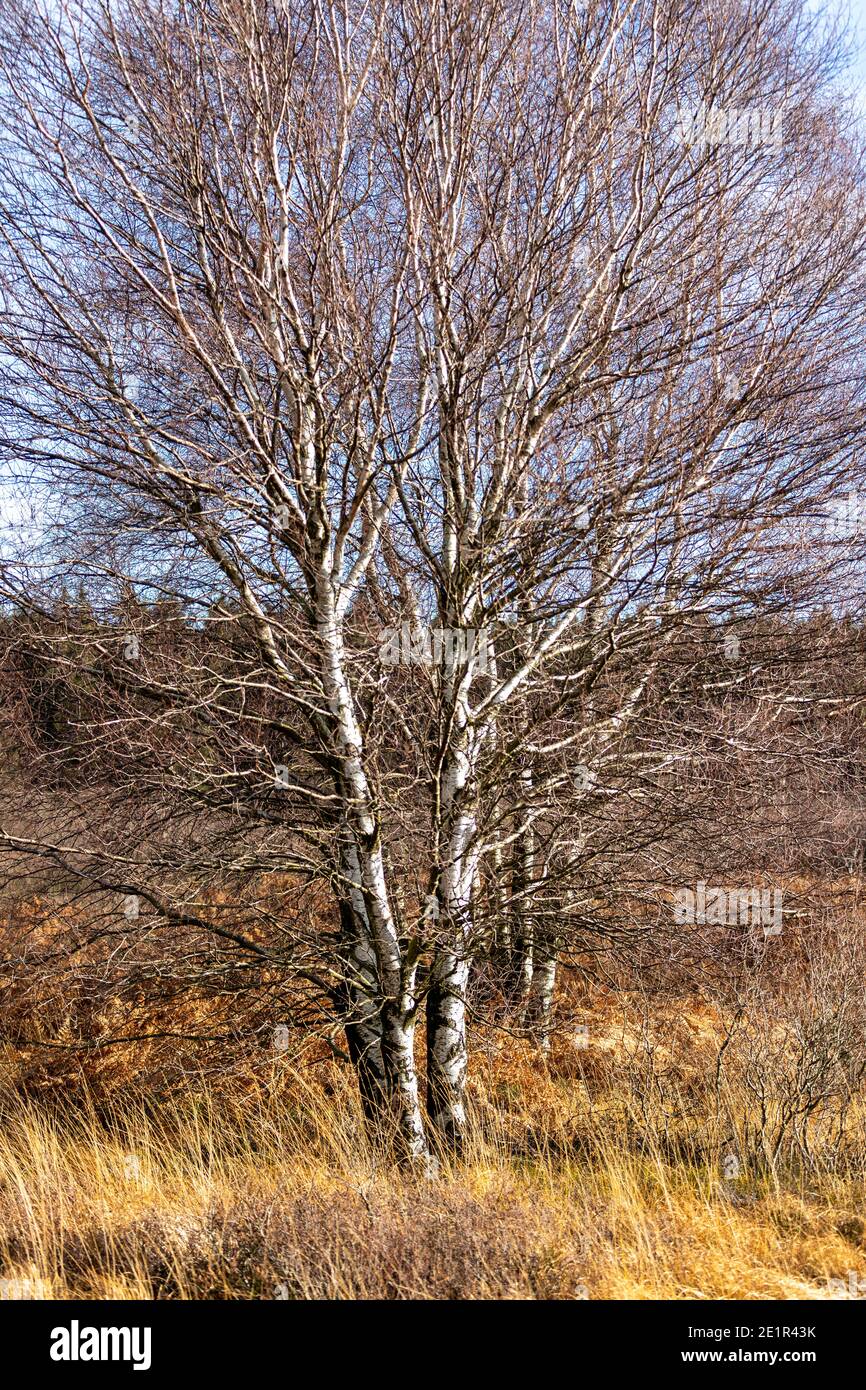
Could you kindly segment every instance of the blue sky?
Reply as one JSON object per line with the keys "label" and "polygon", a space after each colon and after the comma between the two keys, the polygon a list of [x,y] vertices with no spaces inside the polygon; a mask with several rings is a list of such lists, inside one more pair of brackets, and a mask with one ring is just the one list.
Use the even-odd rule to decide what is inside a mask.
{"label": "blue sky", "polygon": [[[858,105],[866,116],[866,0],[841,0],[835,6],[840,12],[850,14],[857,34],[858,44],[858,51],[851,75],[852,85],[859,86],[859,96]],[[823,5],[816,4],[814,8],[823,8]]]}

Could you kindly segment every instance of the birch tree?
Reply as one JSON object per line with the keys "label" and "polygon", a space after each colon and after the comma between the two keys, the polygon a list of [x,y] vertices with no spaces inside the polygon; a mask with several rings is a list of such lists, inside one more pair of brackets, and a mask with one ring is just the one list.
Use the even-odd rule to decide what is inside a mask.
{"label": "birch tree", "polygon": [[[104,632],[42,643],[43,654],[94,683],[91,745],[117,748],[169,826],[186,826],[171,855],[141,835],[107,836],[102,805],[58,799],[46,824],[3,830],[7,855],[43,863],[94,892],[142,893],[160,919],[224,933],[199,900],[209,867],[239,878],[279,871],[328,888],[340,930],[235,934],[234,950],[316,978],[343,1023],[370,1124],[390,1126],[409,1160],[424,1160],[430,1141],[459,1154],[465,1135],[469,963],[517,917],[531,1017],[547,1033],[558,947],[584,931],[585,857],[578,838],[613,769],[628,787],[622,750],[670,672],[669,654],[692,627],[812,603],[839,556],[785,541],[784,527],[813,521],[856,473],[864,410],[857,358],[863,325],[864,213],[859,145],[832,103],[836,42],[795,3],[565,3],[277,0],[12,0],[2,24],[3,459],[41,491],[40,552],[8,568],[3,591],[24,613],[56,615],[59,585],[79,582],[126,643],[122,662]],[[119,614],[161,594],[209,635],[158,660]],[[427,1008],[427,1119],[419,1095],[414,1029]],[[714,111],[772,113],[731,125]],[[217,825],[221,855],[203,848]]]}

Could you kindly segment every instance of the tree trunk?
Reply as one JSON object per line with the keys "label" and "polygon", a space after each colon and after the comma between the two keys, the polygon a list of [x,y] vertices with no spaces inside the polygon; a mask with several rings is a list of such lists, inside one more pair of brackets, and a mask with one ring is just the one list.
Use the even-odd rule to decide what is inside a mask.
{"label": "tree trunk", "polygon": [[427,1107],[433,1127],[442,1146],[457,1158],[463,1155],[466,1133],[464,1094],[467,1064],[466,1025],[466,989],[469,971],[468,962],[450,951],[441,948],[434,956],[427,999]]}
{"label": "tree trunk", "polygon": [[536,942],[531,987],[527,1003],[525,1018],[527,1030],[543,1054],[549,1053],[550,1034],[557,968],[557,956],[555,947],[543,948],[540,942]]}
{"label": "tree trunk", "polygon": [[405,1164],[428,1166],[430,1157],[423,1121],[414,1051],[415,1013],[408,1014],[398,1004],[388,1001],[382,1007],[382,1052],[388,1090],[394,1147],[399,1160]]}
{"label": "tree trunk", "polygon": [[[429,1155],[422,1114],[414,1052],[415,1014],[415,967],[397,956],[398,943],[386,933],[391,920],[384,888],[384,878],[378,850],[360,850],[347,833],[341,848],[343,898],[340,911],[344,937],[344,992],[349,1010],[346,1031],[349,1053],[356,1070],[361,1098],[370,1137],[376,1146],[395,1154],[399,1162],[424,1163]],[[369,923],[379,918],[377,951],[377,938]]]}
{"label": "tree trunk", "polygon": [[535,875],[535,834],[533,826],[528,819],[533,788],[533,773],[531,768],[525,768],[520,775],[521,797],[522,804],[518,812],[526,817],[523,834],[516,843],[512,885],[513,936],[515,947],[514,971],[516,982],[518,1015],[522,1021],[527,1011],[532,990],[535,965],[535,947],[532,911],[532,886]]}
{"label": "tree trunk", "polygon": [[[464,1152],[466,1132],[464,1093],[467,1066],[466,999],[472,941],[472,896],[479,864],[474,812],[461,803],[481,743],[478,737],[465,745],[457,741],[445,772],[445,804],[449,829],[447,851],[439,874],[440,924],[445,933],[433,956],[427,1000],[427,1105],[431,1121],[441,1146],[457,1158]],[[465,719],[465,706],[458,705],[461,717]]]}
{"label": "tree trunk", "polygon": [[344,1027],[348,1050],[357,1077],[363,1113],[369,1135],[373,1140],[384,1130],[386,1117],[389,1111],[388,1086],[382,1047],[382,1022],[377,996],[375,956],[369,938],[352,902],[341,900],[339,906],[340,912],[344,978],[341,982],[339,1002],[344,1018]]}
{"label": "tree trunk", "polygon": [[[352,981],[359,995],[361,1033],[355,1039],[364,1074],[358,1073],[363,1095],[375,1108],[378,1098],[377,1069],[384,1078],[387,1104],[385,1137],[401,1162],[424,1162],[429,1158],[414,1058],[415,996],[416,964],[405,959],[390,904],[377,819],[361,754],[363,741],[344,667],[345,655],[330,576],[324,565],[317,586],[318,631],[322,655],[322,685],[328,703],[339,772],[337,779],[345,807],[341,844],[342,896],[349,898],[360,944],[350,956],[360,966]],[[378,1051],[375,1033],[377,1021],[381,1029]],[[375,980],[375,994],[369,995],[370,976]]]}
{"label": "tree trunk", "polygon": [[424,1163],[428,1156],[414,1055],[415,1007],[405,1008],[405,1000],[383,999],[378,984],[378,970],[375,952],[352,903],[340,902],[340,912],[344,935],[344,978],[342,994],[347,1045],[357,1078],[368,1135],[375,1147],[394,1154],[399,1162]]}

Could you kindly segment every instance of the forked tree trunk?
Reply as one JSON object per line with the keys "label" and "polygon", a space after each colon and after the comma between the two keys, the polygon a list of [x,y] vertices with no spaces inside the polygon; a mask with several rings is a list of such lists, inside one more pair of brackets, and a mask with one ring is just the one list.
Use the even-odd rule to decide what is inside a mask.
{"label": "forked tree trunk", "polygon": [[[384,1138],[399,1160],[413,1165],[427,1163],[429,1153],[422,1113],[414,1051],[416,1009],[415,986],[415,968],[402,959],[388,903],[380,850],[376,846],[358,852],[366,918],[371,924],[369,944],[362,957],[374,964],[376,982],[375,1011],[379,1027],[379,1043],[385,1090]],[[374,1071],[378,1064],[375,1046],[372,1053]],[[369,1091],[369,1076],[364,1076],[364,1084]],[[369,1013],[364,1021],[370,1025]]]}
{"label": "forked tree trunk", "polygon": [[381,998],[375,952],[352,903],[340,902],[343,937],[344,980],[342,994],[345,1017],[344,1027],[349,1055],[356,1074],[368,1136],[375,1147],[391,1152],[400,1162],[425,1162],[428,1155],[414,1054],[415,1011],[402,1009],[398,1002]]}
{"label": "forked tree trunk", "polygon": [[[385,1134],[401,1162],[424,1163],[429,1156],[421,1108],[414,1050],[416,966],[405,961],[390,904],[378,826],[361,754],[364,745],[344,667],[345,659],[340,620],[335,606],[333,585],[324,560],[316,589],[323,688],[331,719],[344,807],[345,827],[340,848],[344,891],[351,904],[353,924],[361,929],[349,957],[360,969],[352,978],[361,1011],[355,1039],[362,1096],[375,1108],[378,1101],[378,1076],[383,1077],[386,1096]],[[375,994],[369,996],[366,981],[375,978]],[[376,1021],[381,1031],[376,1039]]]}

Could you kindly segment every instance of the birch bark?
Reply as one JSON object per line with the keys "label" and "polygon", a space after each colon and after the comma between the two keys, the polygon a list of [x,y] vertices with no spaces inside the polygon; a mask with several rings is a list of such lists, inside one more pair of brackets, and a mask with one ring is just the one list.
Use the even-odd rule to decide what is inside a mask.
{"label": "birch bark", "polygon": [[[322,654],[322,685],[332,723],[340,786],[343,790],[345,823],[351,840],[350,867],[357,874],[355,900],[363,905],[363,921],[370,934],[361,938],[361,969],[369,975],[375,965],[379,994],[378,1016],[381,1022],[381,1067],[399,1155],[410,1162],[426,1159],[428,1149],[421,1110],[414,1047],[416,1009],[415,986],[416,966],[403,958],[389,899],[379,829],[370,788],[362,759],[362,738],[346,673],[341,626],[336,611],[333,586],[323,561],[316,589],[319,646]],[[374,1049],[371,1059],[375,1067],[377,1054]]]}

